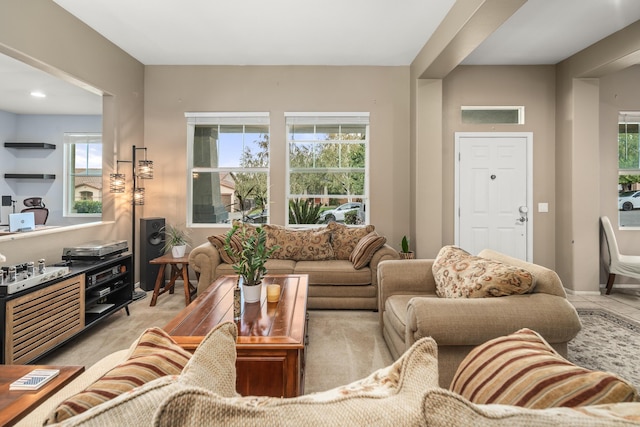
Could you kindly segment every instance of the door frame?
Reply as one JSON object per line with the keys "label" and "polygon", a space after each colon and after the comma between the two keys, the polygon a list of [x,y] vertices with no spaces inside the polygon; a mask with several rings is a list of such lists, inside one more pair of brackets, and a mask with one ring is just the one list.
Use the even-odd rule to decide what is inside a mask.
{"label": "door frame", "polygon": [[526,230],[527,234],[527,257],[526,261],[533,262],[533,220],[534,216],[533,201],[533,132],[455,132],[455,153],[454,192],[454,244],[459,246],[460,238],[460,205],[459,201],[460,189],[460,150],[461,138],[469,137],[480,138],[522,137],[526,139],[526,163],[527,195],[526,200],[529,210],[527,218]]}

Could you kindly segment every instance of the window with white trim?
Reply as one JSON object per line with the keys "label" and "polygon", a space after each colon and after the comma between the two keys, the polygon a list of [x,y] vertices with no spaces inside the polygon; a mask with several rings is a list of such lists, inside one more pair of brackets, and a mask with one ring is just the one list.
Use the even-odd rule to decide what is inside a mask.
{"label": "window with white trim", "polygon": [[620,112],[618,123],[618,198],[619,222],[619,227],[640,227],[640,116],[640,112]]}
{"label": "window with white trim", "polygon": [[368,222],[369,178],[368,172],[369,146],[369,113],[285,113],[287,142],[287,202],[289,206],[288,225],[308,225],[335,221],[347,224],[364,224]]}
{"label": "window with white trim", "polygon": [[102,133],[65,133],[63,138],[65,154],[64,159],[64,216],[101,217],[102,209]]}
{"label": "window with white trim", "polygon": [[231,223],[235,219],[242,219],[249,222],[264,223],[268,222],[269,154],[269,113],[215,113],[184,113],[187,120],[187,150],[189,170],[188,191],[188,226],[206,226]]}

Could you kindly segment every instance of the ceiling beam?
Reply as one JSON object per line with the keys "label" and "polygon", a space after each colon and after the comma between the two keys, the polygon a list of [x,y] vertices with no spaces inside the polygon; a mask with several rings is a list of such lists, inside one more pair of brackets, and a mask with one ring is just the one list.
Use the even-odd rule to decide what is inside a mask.
{"label": "ceiling beam", "polygon": [[458,0],[442,22],[411,64],[411,71],[412,77],[426,79],[442,79],[456,67],[488,37],[521,7],[528,0]]}

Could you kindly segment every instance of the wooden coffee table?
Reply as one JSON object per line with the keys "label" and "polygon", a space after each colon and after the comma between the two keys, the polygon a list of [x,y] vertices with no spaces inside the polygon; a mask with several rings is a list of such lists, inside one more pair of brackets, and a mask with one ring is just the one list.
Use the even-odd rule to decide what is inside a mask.
{"label": "wooden coffee table", "polygon": [[[7,426],[12,425],[84,371],[84,366],[56,366],[34,365],[0,365],[0,426]],[[60,372],[57,377],[48,382],[39,389],[33,391],[9,390],[9,385],[14,381],[34,370],[35,369],[59,369]]]}
{"label": "wooden coffee table", "polygon": [[[238,328],[236,369],[237,373],[237,391],[243,395],[256,395],[282,397],[295,397],[303,394],[304,380],[305,349],[307,337],[307,307],[308,275],[267,275],[263,280],[261,301],[243,305],[243,312],[240,320],[236,322]],[[223,276],[218,279],[170,322],[164,328],[182,347],[190,351],[194,351],[207,333],[220,323],[233,320],[233,290],[238,276]],[[281,296],[278,302],[268,303],[266,299],[266,286],[273,283],[281,284]]]}

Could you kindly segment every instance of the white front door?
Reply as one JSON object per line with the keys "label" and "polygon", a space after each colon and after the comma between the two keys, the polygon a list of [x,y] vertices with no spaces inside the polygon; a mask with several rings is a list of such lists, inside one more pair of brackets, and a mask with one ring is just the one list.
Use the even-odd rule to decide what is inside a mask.
{"label": "white front door", "polygon": [[475,255],[483,249],[489,248],[520,259],[532,261],[531,229],[532,230],[530,159],[532,133],[456,133],[456,245]]}

